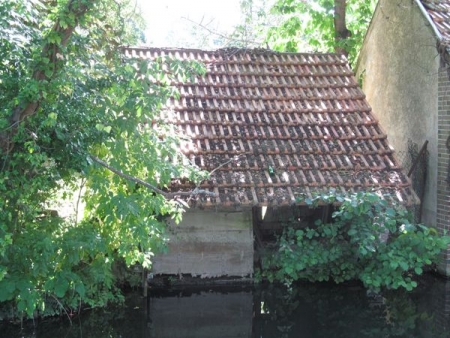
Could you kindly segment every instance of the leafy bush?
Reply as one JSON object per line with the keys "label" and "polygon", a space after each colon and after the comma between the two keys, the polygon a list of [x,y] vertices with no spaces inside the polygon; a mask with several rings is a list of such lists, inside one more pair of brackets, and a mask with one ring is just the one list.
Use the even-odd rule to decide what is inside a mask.
{"label": "leafy bush", "polygon": [[401,287],[411,291],[418,283],[412,279],[413,275],[421,275],[424,268],[436,262],[439,254],[450,242],[450,237],[441,235],[434,229],[421,224],[411,223],[407,210],[400,206],[375,193],[358,193],[346,196],[336,196],[334,193],[304,200],[311,208],[321,204],[339,204],[338,209],[332,213],[332,222],[324,224],[321,220],[315,221],[315,226],[302,229],[286,226],[278,241],[277,252],[268,253],[263,257],[261,277],[266,277],[270,282],[279,281],[289,285],[294,281],[301,279],[315,282],[332,280],[338,283],[359,278],[368,289],[378,290],[382,287],[396,289]]}
{"label": "leafy bush", "polygon": [[[127,266],[138,264],[145,268],[150,268],[152,255],[165,246],[165,217],[172,217],[179,221],[184,209],[180,202],[161,193],[174,177],[194,181],[204,174],[180,151],[180,145],[187,137],[166,121],[161,109],[169,99],[180,95],[171,84],[204,73],[204,67],[198,63],[160,58],[152,61],[124,56],[122,46],[141,44],[142,19],[135,11],[135,3],[129,0],[82,0],[78,1],[0,0],[0,302],[12,307],[11,313],[32,317],[36,312],[49,313],[49,303],[55,303],[64,311],[78,310],[81,303],[94,308],[104,306],[109,302],[121,299],[113,269],[115,263],[124,261]],[[67,199],[62,194],[80,192],[79,200],[85,203],[84,218],[80,220],[59,217],[48,208]]]}

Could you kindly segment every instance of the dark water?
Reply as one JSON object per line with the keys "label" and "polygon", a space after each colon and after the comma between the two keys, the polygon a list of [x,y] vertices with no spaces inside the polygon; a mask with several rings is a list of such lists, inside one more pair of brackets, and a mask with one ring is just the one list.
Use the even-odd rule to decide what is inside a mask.
{"label": "dark water", "polygon": [[412,292],[384,292],[380,295],[368,294],[362,287],[355,285],[306,284],[297,286],[290,293],[282,288],[267,286],[262,287],[210,288],[153,292],[146,300],[136,293],[127,295],[126,306],[115,309],[88,311],[78,317],[72,317],[72,326],[65,318],[42,320],[35,328],[30,322],[22,331],[19,326],[0,325],[0,337],[41,337],[45,338],[64,337],[153,337],[162,338],[193,337],[197,338],[226,337],[246,337],[273,338],[302,337],[450,337],[450,281],[428,275],[421,282],[420,286]]}

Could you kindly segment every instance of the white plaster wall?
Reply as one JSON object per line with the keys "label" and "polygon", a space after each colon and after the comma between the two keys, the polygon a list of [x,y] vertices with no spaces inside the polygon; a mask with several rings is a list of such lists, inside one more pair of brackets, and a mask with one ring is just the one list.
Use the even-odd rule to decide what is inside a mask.
{"label": "white plaster wall", "polygon": [[224,212],[194,209],[190,209],[184,215],[181,223],[177,226],[172,222],[169,227],[171,233],[167,254],[160,254],[154,257],[152,270],[153,274],[189,274],[202,277],[239,276],[248,276],[253,274],[253,230],[251,214],[251,210],[235,212]]}
{"label": "white plaster wall", "polygon": [[363,89],[376,117],[387,134],[390,143],[396,151],[405,151],[407,147],[407,140],[410,139],[421,147],[425,140],[429,141],[428,149],[430,153],[430,157],[424,203],[423,219],[427,224],[436,225],[437,187],[437,140],[438,80],[439,59],[436,47],[436,38],[429,23],[423,15],[415,1],[411,0],[380,0],[368,31],[359,59],[356,72],[358,78],[362,80]]}

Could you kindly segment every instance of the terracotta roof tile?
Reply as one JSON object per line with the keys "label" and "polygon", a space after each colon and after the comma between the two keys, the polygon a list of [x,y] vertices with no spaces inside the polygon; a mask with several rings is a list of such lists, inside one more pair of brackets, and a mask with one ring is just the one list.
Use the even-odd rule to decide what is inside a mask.
{"label": "terracotta roof tile", "polygon": [[[308,54],[278,53],[265,50],[245,50],[231,49],[214,51],[144,48],[126,48],[126,54],[133,57],[152,59],[159,56],[168,55],[175,58],[196,60],[206,64],[207,74],[191,82],[174,84],[179,88],[180,97],[169,102],[167,106],[175,112],[169,122],[175,124],[193,139],[190,146],[185,146],[184,152],[192,161],[208,171],[214,171],[209,179],[201,184],[200,188],[216,193],[215,197],[202,195],[196,196],[195,203],[204,207],[220,205],[231,206],[282,205],[295,203],[298,196],[310,197],[314,193],[334,188],[343,192],[375,189],[381,193],[390,193],[406,204],[413,202],[415,197],[411,190],[410,183],[398,164],[390,147],[351,71],[345,58],[332,54]],[[191,184],[178,183],[172,187],[172,191],[185,191],[193,188]]]}
{"label": "terracotta roof tile", "polygon": [[425,8],[436,26],[439,32],[442,36],[443,41],[450,42],[450,0],[420,0]]}

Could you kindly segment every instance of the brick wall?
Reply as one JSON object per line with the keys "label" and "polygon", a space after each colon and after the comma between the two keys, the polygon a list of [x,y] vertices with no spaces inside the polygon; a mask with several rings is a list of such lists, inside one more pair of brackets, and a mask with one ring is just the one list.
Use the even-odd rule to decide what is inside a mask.
{"label": "brick wall", "polygon": [[[437,227],[442,234],[445,231],[449,232],[450,228],[450,168],[450,151],[447,147],[447,138],[450,145],[450,75],[445,69],[441,68],[439,72],[438,93],[438,172],[437,205]],[[450,276],[450,247],[442,253],[442,258],[439,270],[446,275]]]}

